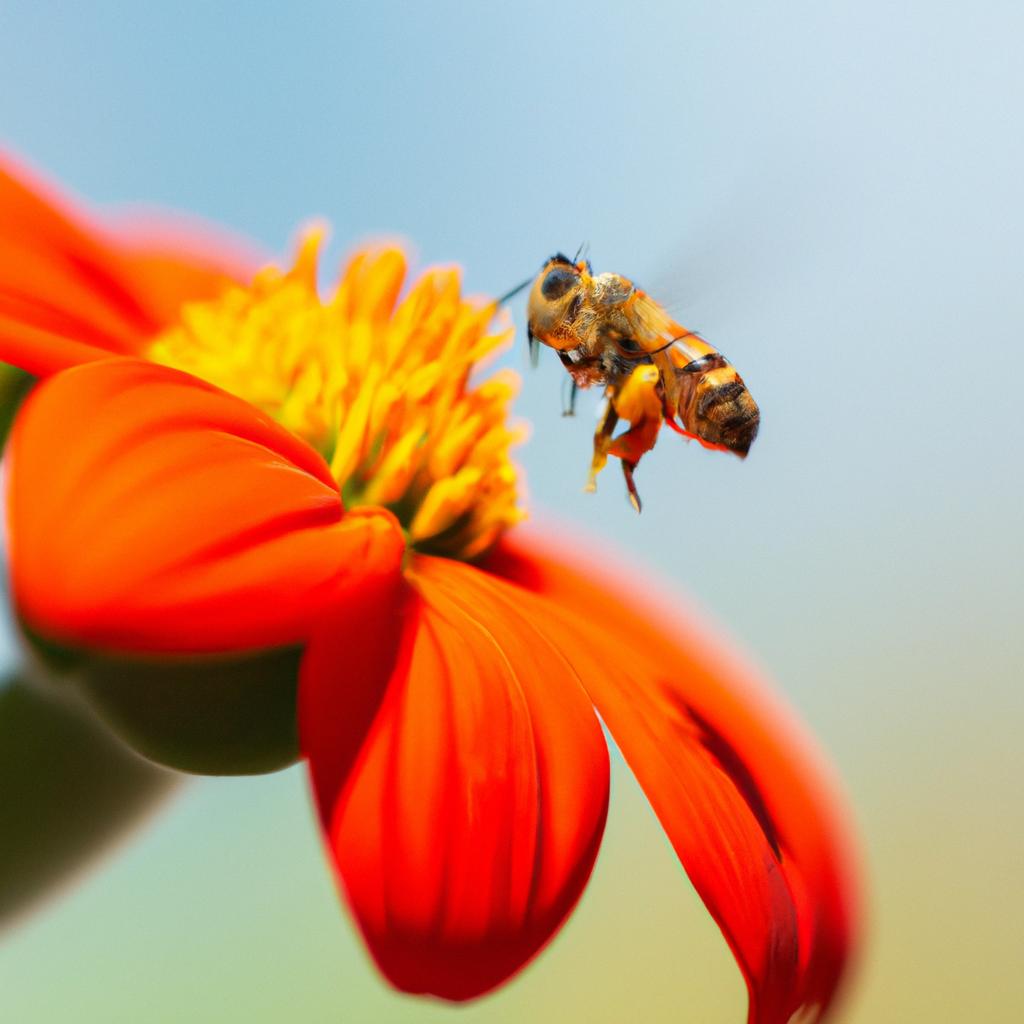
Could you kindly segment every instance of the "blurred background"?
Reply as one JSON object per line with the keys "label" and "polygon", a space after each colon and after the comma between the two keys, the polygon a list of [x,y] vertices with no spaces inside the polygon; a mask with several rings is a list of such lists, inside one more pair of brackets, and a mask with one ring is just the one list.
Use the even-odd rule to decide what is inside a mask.
{"label": "blurred background", "polygon": [[[470,291],[498,294],[535,271],[546,256],[589,242],[595,267],[629,274],[733,359],[763,409],[763,431],[746,464],[666,437],[639,470],[644,515],[633,514],[613,466],[596,496],[582,494],[597,397],[583,394],[575,421],[560,417],[563,371],[552,357],[529,373],[521,334],[507,361],[525,371],[517,412],[533,426],[521,455],[536,520],[555,509],[707,609],[774,678],[839,767],[858,821],[871,881],[870,942],[840,1018],[852,1022],[1024,1020],[1024,818],[1022,808],[1024,488],[1018,396],[1024,318],[1024,135],[1020,130],[1022,10],[1017,2],[625,3],[468,5],[460,3],[43,4],[6,0],[0,6],[0,139],[94,204],[143,201],[200,213],[283,253],[300,221],[321,214],[334,224],[335,254],[379,232],[410,238],[422,262],[460,262]],[[380,982],[334,898],[300,769],[262,778],[195,781],[79,886],[5,935],[0,954],[0,1018],[32,1024],[75,1022],[610,1022],[740,1022],[745,999],[738,973],[623,763],[615,759],[611,819],[594,879],[569,925],[540,959],[502,992],[462,1010],[397,997]]]}

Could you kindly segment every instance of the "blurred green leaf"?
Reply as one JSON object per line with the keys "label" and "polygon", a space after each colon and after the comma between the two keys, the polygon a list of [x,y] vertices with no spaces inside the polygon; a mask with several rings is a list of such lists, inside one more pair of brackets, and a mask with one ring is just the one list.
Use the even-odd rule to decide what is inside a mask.
{"label": "blurred green leaf", "polygon": [[286,648],[232,656],[192,658],[130,659],[90,654],[79,659],[77,676],[82,694],[115,732],[145,758],[179,771],[213,775],[259,774],[279,770],[297,761],[299,753],[296,719],[296,695],[301,648]]}
{"label": "blurred green leaf", "polygon": [[9,364],[0,363],[0,450],[5,443],[18,409],[34,383],[36,379],[24,371]]}
{"label": "blurred green leaf", "polygon": [[122,745],[86,710],[15,675],[0,683],[0,928],[7,925],[70,882],[120,838],[174,787],[179,777],[144,762]]}

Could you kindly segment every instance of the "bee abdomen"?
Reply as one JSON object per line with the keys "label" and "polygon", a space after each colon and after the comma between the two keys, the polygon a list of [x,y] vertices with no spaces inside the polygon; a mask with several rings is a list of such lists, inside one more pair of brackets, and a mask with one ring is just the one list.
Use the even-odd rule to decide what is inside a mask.
{"label": "bee abdomen", "polygon": [[728,449],[741,457],[746,456],[758,432],[760,416],[759,409],[739,375],[720,355],[716,354],[709,367],[697,376],[688,367],[679,369],[680,376],[689,378],[680,396],[679,415],[686,429],[706,443]]}

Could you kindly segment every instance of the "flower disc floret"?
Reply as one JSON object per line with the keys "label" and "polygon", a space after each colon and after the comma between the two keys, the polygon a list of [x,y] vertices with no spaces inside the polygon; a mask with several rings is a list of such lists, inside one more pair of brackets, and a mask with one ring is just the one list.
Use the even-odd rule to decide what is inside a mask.
{"label": "flower disc floret", "polygon": [[349,506],[384,506],[395,513],[416,549],[471,560],[491,547],[503,531],[525,515],[517,503],[517,474],[508,454],[521,432],[508,424],[508,407],[519,385],[517,375],[506,370],[478,383],[473,376],[477,365],[508,339],[509,330],[492,331],[496,306],[464,300],[457,269],[429,270],[399,299],[406,272],[405,255],[395,248],[359,253],[349,262],[333,295],[324,302],[316,291],[320,231],[308,232],[292,269],[266,268],[248,289],[235,285],[216,300],[185,305],[178,323],[161,333],[148,350],[149,359],[189,372],[249,401],[322,452]]}

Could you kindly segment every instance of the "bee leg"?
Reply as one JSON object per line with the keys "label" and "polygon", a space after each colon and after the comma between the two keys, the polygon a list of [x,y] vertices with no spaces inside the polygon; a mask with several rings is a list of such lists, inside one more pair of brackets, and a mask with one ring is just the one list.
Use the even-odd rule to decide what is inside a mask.
{"label": "bee leg", "polygon": [[627,488],[629,500],[635,511],[639,514],[642,510],[642,503],[637,490],[634,479],[634,473],[637,463],[622,459],[621,464]]}
{"label": "bee leg", "polygon": [[654,447],[664,417],[660,387],[660,376],[657,368],[649,365],[642,365],[635,368],[615,399],[618,413],[630,423],[630,428],[614,440],[607,452],[621,460],[630,503],[638,513],[641,509],[641,504],[634,480],[634,472],[642,457]]}
{"label": "bee leg", "polygon": [[592,493],[596,490],[596,480],[597,476],[607,463],[608,453],[612,443],[612,434],[618,422],[619,416],[614,406],[614,395],[610,388],[607,393],[606,405],[594,437],[594,451],[587,484],[585,490]]}
{"label": "bee leg", "polygon": [[574,380],[570,379],[570,388],[568,402],[563,404],[563,409],[562,413],[563,417],[575,417],[576,401],[579,387]]}
{"label": "bee leg", "polygon": [[617,456],[620,460],[630,503],[637,513],[641,512],[642,504],[634,480],[634,472],[644,454],[652,448],[655,442],[660,424],[658,420],[648,419],[641,419],[628,430],[615,439],[609,450],[609,454]]}

